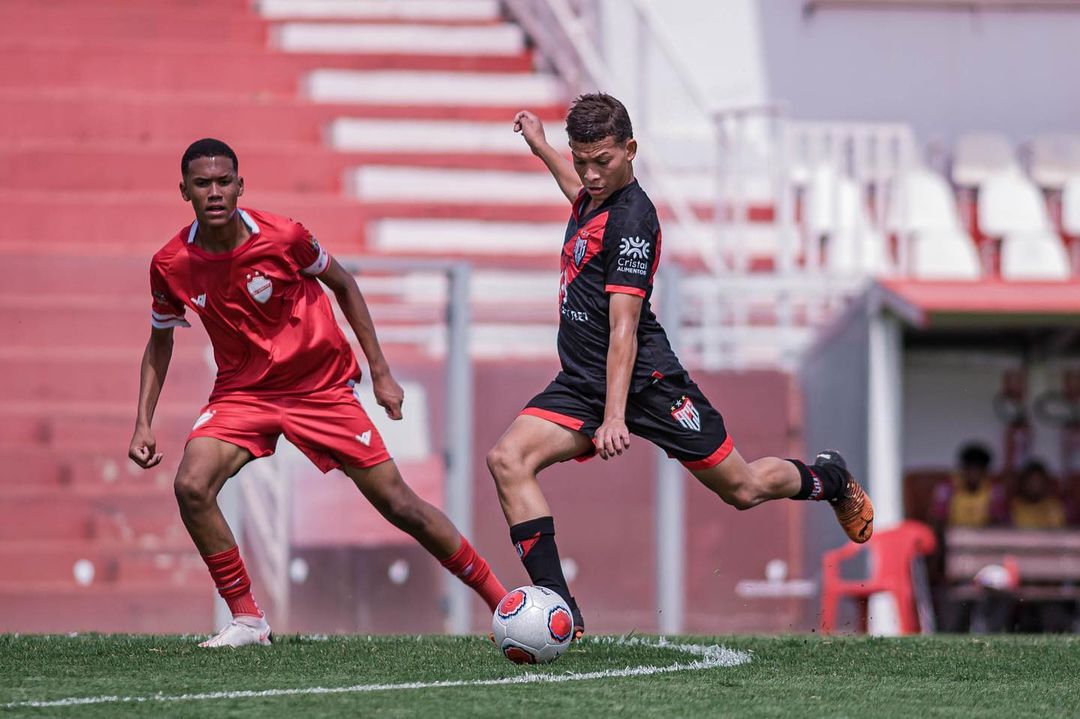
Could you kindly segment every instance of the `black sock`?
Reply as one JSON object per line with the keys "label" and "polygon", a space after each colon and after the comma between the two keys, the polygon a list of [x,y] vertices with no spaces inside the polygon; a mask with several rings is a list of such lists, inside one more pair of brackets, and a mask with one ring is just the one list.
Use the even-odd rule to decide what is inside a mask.
{"label": "black sock", "polygon": [[847,477],[843,469],[833,464],[817,464],[809,467],[797,459],[787,459],[798,469],[801,480],[801,487],[799,492],[790,499],[797,500],[831,500],[842,496],[847,482]]}
{"label": "black sock", "polygon": [[533,584],[552,590],[558,594],[573,608],[572,598],[562,570],[554,535],[554,522],[551,515],[516,524],[510,528],[510,537]]}

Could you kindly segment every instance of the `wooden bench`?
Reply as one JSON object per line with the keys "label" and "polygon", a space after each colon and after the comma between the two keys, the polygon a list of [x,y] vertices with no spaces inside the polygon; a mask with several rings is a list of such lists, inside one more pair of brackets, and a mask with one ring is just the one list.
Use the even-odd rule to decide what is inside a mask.
{"label": "wooden bench", "polygon": [[[1080,530],[1022,530],[1007,528],[953,528],[945,532],[945,569],[950,599],[961,601],[982,599],[992,592],[1003,592],[1023,601],[1080,601]],[[1019,573],[1019,586],[1002,590],[988,588],[974,581],[976,574],[988,565],[1005,565],[1014,561]]]}

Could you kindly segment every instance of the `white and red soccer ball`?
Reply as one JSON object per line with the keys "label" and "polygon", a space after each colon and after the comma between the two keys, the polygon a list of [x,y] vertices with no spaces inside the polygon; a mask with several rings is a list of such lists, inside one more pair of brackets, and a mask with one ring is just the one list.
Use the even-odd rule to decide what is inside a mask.
{"label": "white and red soccer ball", "polygon": [[569,645],[573,635],[573,618],[567,604],[557,593],[539,586],[524,586],[510,591],[500,602],[493,616],[492,627],[495,644],[507,659],[518,664],[549,663],[561,656]]}

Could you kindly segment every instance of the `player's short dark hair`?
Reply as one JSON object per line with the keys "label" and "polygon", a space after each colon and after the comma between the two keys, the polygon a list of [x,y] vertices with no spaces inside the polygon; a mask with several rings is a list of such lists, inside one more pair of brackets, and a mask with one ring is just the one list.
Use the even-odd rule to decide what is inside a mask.
{"label": "player's short dark hair", "polygon": [[605,93],[582,94],[571,104],[566,120],[566,132],[571,141],[582,143],[591,143],[600,141],[607,137],[613,137],[617,143],[623,143],[633,137],[632,124],[626,108],[619,100]]}
{"label": "player's short dark hair", "polygon": [[992,462],[992,455],[989,449],[983,444],[976,442],[971,442],[961,447],[958,456],[959,463],[961,467],[967,468],[988,469]]}
{"label": "player's short dark hair", "polygon": [[215,157],[224,156],[229,158],[233,161],[235,171],[239,172],[238,159],[234,151],[225,142],[212,138],[203,138],[192,143],[183,154],[181,161],[181,175],[186,175],[190,163],[196,159],[206,157]]}

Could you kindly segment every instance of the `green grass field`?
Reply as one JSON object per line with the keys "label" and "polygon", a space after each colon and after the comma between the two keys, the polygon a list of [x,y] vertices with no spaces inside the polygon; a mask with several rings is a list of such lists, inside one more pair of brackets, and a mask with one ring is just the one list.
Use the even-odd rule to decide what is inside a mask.
{"label": "green grass field", "polygon": [[485,639],[474,637],[281,637],[272,648],[208,651],[196,649],[193,638],[140,636],[0,636],[0,716],[67,717],[166,716],[170,717],[361,716],[493,717],[624,716],[873,717],[1080,717],[1080,638],[999,636],[886,639],[798,637],[731,637],[682,639],[665,646],[654,638],[586,638],[553,665],[521,668],[505,661]]}

